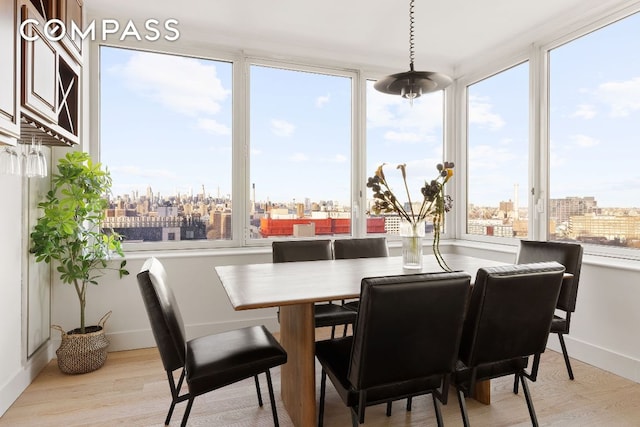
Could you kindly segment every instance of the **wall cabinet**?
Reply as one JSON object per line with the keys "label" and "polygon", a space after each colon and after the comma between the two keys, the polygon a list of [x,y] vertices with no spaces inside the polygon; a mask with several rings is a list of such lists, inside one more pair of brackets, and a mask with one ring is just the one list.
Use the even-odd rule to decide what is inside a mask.
{"label": "wall cabinet", "polygon": [[48,40],[43,31],[46,20],[42,18],[34,7],[23,5],[22,10],[22,20],[35,20],[39,24],[30,24],[24,27],[25,34],[34,41],[23,40],[23,106],[31,112],[50,124],[56,123],[57,119],[56,91],[57,81],[57,54],[52,42]]}
{"label": "wall cabinet", "polygon": [[18,30],[18,15],[16,3],[12,0],[7,1],[3,0],[0,4],[0,119],[0,144],[6,144],[15,145],[20,134],[19,94],[18,90],[20,86]]}
{"label": "wall cabinet", "polygon": [[60,0],[58,6],[58,18],[64,22],[67,30],[67,35],[63,42],[67,43],[80,54],[82,53],[82,41],[80,37],[71,38],[71,29],[73,24],[78,28],[83,29],[83,19],[82,10],[83,4],[82,0]]}
{"label": "wall cabinet", "polygon": [[23,21],[30,20],[23,30],[26,35],[22,43],[22,116],[21,138],[43,138],[43,143],[50,145],[72,145],[78,143],[80,115],[80,78],[82,69],[80,52],[81,44],[77,44],[66,35],[60,40],[53,40],[45,34],[45,23],[54,18],[71,23],[81,24],[82,16],[81,3],[76,0],[65,0],[44,2],[31,0],[22,3],[21,16]]}

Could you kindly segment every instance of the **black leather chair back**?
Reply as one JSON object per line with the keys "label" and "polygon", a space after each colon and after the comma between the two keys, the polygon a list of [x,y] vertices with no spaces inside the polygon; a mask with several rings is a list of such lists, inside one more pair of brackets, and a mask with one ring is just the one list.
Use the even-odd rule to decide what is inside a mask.
{"label": "black leather chair back", "polygon": [[334,253],[335,259],[373,258],[378,257],[385,257],[389,256],[386,237],[376,237],[374,238],[362,238],[340,239],[334,241]]}
{"label": "black leather chair back", "polygon": [[153,333],[165,370],[170,372],[183,367],[185,363],[185,351],[186,337],[182,317],[172,291],[167,285],[167,276],[164,268],[157,258],[149,258],[145,262],[137,278],[138,283]]}
{"label": "black leather chair back", "polygon": [[272,259],[273,263],[323,260],[329,260],[333,259],[331,240],[295,240],[293,241],[274,241],[272,244]]}
{"label": "black leather chair back", "polygon": [[544,352],[565,268],[557,262],[548,262],[487,268],[480,269],[477,273],[465,322],[460,350],[460,360],[468,366],[474,366],[527,356]]}
{"label": "black leather chair back", "polygon": [[567,273],[572,273],[573,279],[563,281],[563,283],[557,305],[557,308],[570,312],[574,312],[576,307],[577,294],[579,283],[583,254],[583,247],[579,244],[573,243],[521,240],[520,247],[516,263],[521,264],[538,262],[553,261],[558,262],[564,266]]}
{"label": "black leather chair back", "polygon": [[455,272],[395,276],[363,279],[361,283],[360,309],[353,338],[352,353],[348,376],[350,383],[359,390],[378,386],[415,380],[433,375],[449,373],[453,371],[457,357],[464,316],[470,288],[470,277],[467,273]]}

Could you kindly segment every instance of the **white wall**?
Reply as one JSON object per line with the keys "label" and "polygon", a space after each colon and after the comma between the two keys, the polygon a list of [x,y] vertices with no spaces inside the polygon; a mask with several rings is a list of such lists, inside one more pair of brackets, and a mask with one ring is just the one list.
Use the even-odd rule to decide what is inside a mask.
{"label": "white wall", "polygon": [[[271,256],[269,249],[223,249],[201,252],[185,251],[169,254],[142,253],[127,256],[130,275],[120,280],[115,273],[106,274],[99,285],[88,290],[87,321],[95,323],[110,309],[113,313],[105,325],[111,342],[110,351],[114,351],[155,346],[137,285],[136,275],[147,256],[157,255],[165,266],[186,324],[189,337],[226,330],[251,324],[266,324],[272,331],[278,328],[275,309],[250,310],[241,312],[234,311],[214,272],[214,266],[239,263],[270,262]],[[640,263],[585,256],[577,306],[567,344],[571,356],[640,383],[640,341],[635,329],[640,323],[640,311],[636,309],[640,296]],[[22,183],[19,178],[0,176],[4,208],[0,212],[0,263],[3,280],[0,289],[0,345],[3,350],[0,354],[0,414],[4,412],[51,358],[60,338],[59,333],[32,358],[27,360],[24,350],[21,279],[24,247],[21,240],[22,196]],[[54,283],[52,299],[52,323],[69,330],[78,326],[78,304],[74,289],[68,285]],[[442,250],[510,262],[515,259],[515,247],[493,246],[457,242],[456,244],[444,243]],[[550,337],[549,346],[558,351],[557,338]],[[397,249],[392,248],[391,255],[397,254]]]}
{"label": "white wall", "polygon": [[28,247],[22,242],[26,231],[26,208],[23,204],[23,191],[27,184],[26,178],[0,174],[0,193],[2,200],[0,212],[0,293],[0,415],[4,413],[50,359],[52,355],[50,347],[46,344],[33,354],[32,358],[27,358],[26,339],[27,322],[26,317],[26,286],[22,286],[27,272]]}
{"label": "white wall", "polygon": [[[565,339],[569,356],[640,383],[640,336],[636,329],[640,323],[640,311],[637,306],[640,301],[640,262],[604,257],[585,255],[581,272],[576,311],[572,317],[570,334]],[[485,257],[490,259],[507,262],[515,262],[515,248],[501,245],[466,244],[459,241],[452,250],[456,253]],[[561,351],[556,335],[549,337],[548,347],[556,351]]]}
{"label": "white wall", "polygon": [[[99,285],[90,287],[87,294],[86,320],[88,324],[96,324],[105,313],[113,311],[104,328],[110,340],[110,351],[155,346],[148,319],[137,284],[136,276],[147,256],[157,255],[167,270],[169,282],[174,291],[186,328],[189,338],[209,333],[213,333],[254,324],[264,324],[273,331],[278,329],[275,309],[252,310],[241,312],[234,311],[223,288],[216,276],[213,266],[245,262],[271,262],[270,249],[258,250],[252,249],[239,256],[238,250],[216,250],[206,253],[192,254],[188,251],[165,254],[138,254],[127,257],[127,265],[130,275],[120,279],[113,270],[99,280]],[[74,287],[56,282],[53,289],[52,306],[52,324],[59,324],[65,331],[79,326],[79,308]],[[60,336],[56,333],[54,340],[59,342]]]}
{"label": "white wall", "polygon": [[22,319],[21,260],[20,253],[22,249],[21,221],[22,199],[22,179],[18,177],[0,174],[0,186],[2,197],[2,208],[0,212],[0,234],[2,243],[0,247],[0,270],[2,279],[0,283],[0,325],[2,325],[2,332],[0,336],[0,370],[0,413],[4,413],[4,402],[11,398],[11,393],[7,388],[14,380],[22,366]]}
{"label": "white wall", "polygon": [[[640,324],[640,310],[635,309],[640,299],[640,264],[636,261],[625,262],[585,256],[578,297],[577,310],[572,320],[571,334],[566,337],[569,354],[573,357],[640,383],[640,341],[634,327]],[[215,265],[261,262],[271,262],[270,248],[248,250],[245,254],[237,250],[215,250],[208,253],[163,255],[158,256],[165,265],[190,337],[263,322],[272,330],[278,330],[275,309],[252,310],[235,312],[213,270]],[[107,276],[99,286],[91,289],[88,297],[87,316],[89,321],[97,322],[100,317],[109,310],[114,311],[105,328],[111,340],[110,351],[155,346],[139,292],[135,276],[146,257],[152,254],[129,257],[128,265],[132,275],[120,280],[114,275]],[[54,322],[69,330],[77,326],[78,312],[74,290],[66,285],[56,285],[54,289],[52,314]],[[496,250],[488,250],[488,245],[471,247],[461,242],[453,246],[444,245],[443,250],[510,262],[515,260],[515,247],[501,246]],[[549,340],[549,348],[559,351],[558,339],[553,335]],[[392,248],[391,253],[396,254],[397,250]]]}

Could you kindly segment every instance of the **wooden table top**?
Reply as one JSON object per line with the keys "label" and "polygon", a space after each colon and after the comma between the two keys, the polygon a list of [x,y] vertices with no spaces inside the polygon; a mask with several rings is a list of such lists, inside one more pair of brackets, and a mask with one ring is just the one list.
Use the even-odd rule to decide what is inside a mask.
{"label": "wooden table top", "polygon": [[[371,277],[402,274],[412,274],[442,271],[433,256],[424,256],[422,270],[408,270],[402,268],[402,257],[392,257],[318,261],[217,266],[215,270],[235,310],[242,310],[355,298],[359,298],[361,281],[364,277]],[[452,269],[468,272],[472,277],[472,283],[479,268],[505,265],[505,263],[467,256],[452,254],[446,254],[444,258]]]}

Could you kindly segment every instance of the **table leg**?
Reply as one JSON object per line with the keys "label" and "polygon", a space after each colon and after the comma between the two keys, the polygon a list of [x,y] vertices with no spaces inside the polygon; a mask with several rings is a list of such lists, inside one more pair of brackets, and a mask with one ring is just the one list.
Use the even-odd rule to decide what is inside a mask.
{"label": "table leg", "polygon": [[483,381],[477,381],[475,385],[474,398],[481,403],[489,405],[491,400],[491,380],[487,380]]}
{"label": "table leg", "polygon": [[286,306],[280,307],[280,342],[287,352],[287,363],[281,367],[281,394],[284,405],[295,426],[304,427],[316,425],[315,346],[315,334],[314,305],[311,303]]}

